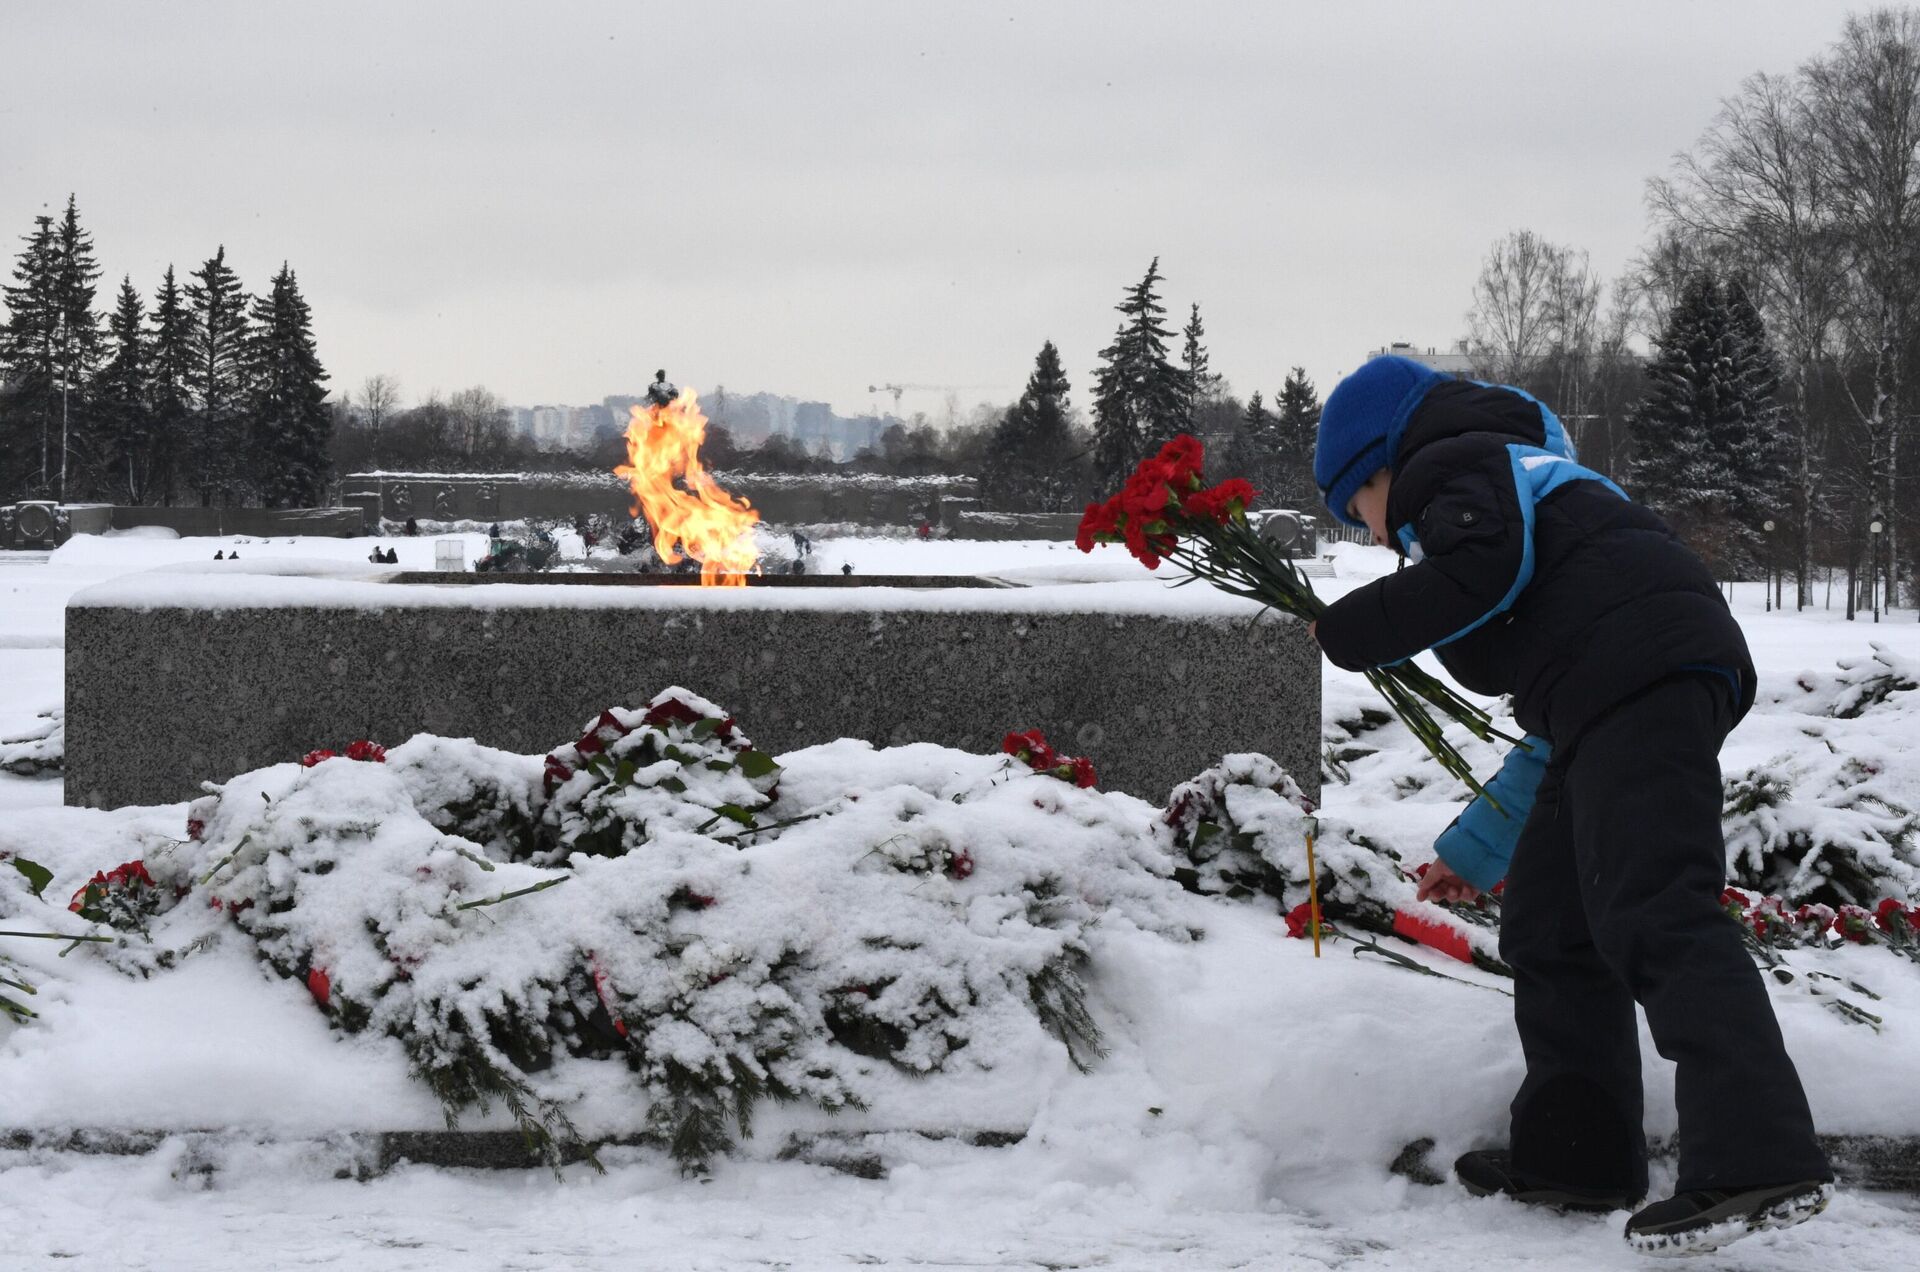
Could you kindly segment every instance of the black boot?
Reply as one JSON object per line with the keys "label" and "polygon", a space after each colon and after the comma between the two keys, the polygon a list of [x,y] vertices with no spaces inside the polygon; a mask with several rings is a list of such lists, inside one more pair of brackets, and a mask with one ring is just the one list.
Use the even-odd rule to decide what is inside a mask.
{"label": "black boot", "polygon": [[1642,1210],[1630,1219],[1623,1234],[1637,1252],[1656,1255],[1681,1255],[1707,1252],[1756,1231],[1794,1226],[1823,1212],[1833,1196],[1833,1184],[1816,1179],[1786,1184],[1748,1189],[1685,1191]]}
{"label": "black boot", "polygon": [[1464,1154],[1455,1163],[1455,1173],[1467,1191],[1476,1196],[1505,1195],[1523,1203],[1545,1205],[1569,1210],[1607,1212],[1628,1208],[1640,1199],[1637,1194],[1570,1188],[1535,1179],[1514,1170],[1510,1153],[1502,1150],[1476,1150]]}

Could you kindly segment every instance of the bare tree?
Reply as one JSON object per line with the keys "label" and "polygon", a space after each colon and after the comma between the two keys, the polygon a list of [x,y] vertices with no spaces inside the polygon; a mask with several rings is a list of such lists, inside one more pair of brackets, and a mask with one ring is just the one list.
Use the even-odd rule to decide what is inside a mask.
{"label": "bare tree", "polygon": [[1486,373],[1505,382],[1543,394],[1562,415],[1577,436],[1589,418],[1588,399],[1598,338],[1601,285],[1592,272],[1586,252],[1548,242],[1530,230],[1521,229],[1495,243],[1484,262],[1474,290],[1474,303],[1468,315],[1468,350]]}
{"label": "bare tree", "polygon": [[1474,304],[1468,315],[1470,349],[1490,374],[1500,379],[1516,383],[1530,376],[1552,347],[1555,336],[1554,300],[1555,278],[1561,267],[1561,250],[1527,229],[1515,231],[1492,247],[1474,288]]}
{"label": "bare tree", "polygon": [[1784,354],[1798,451],[1795,494],[1797,603],[1802,609],[1812,603],[1811,552],[1825,447],[1826,420],[1816,417],[1815,390],[1840,314],[1846,247],[1836,221],[1838,209],[1823,137],[1803,83],[1791,78],[1761,74],[1747,79],[1737,94],[1723,101],[1719,114],[1691,152],[1676,157],[1673,176],[1649,182],[1649,204],[1670,230],[1702,240],[1722,259],[1724,269],[1741,278]]}
{"label": "bare tree", "polygon": [[508,436],[506,405],[496,394],[482,386],[474,386],[454,393],[448,400],[451,448],[463,459],[470,461],[478,455],[490,455],[502,449]]}
{"label": "bare tree", "polygon": [[360,407],[370,434],[370,467],[378,471],[380,440],[383,427],[399,407],[400,393],[398,381],[384,372],[367,377],[363,382],[359,392]]}
{"label": "bare tree", "polygon": [[1920,237],[1920,13],[1910,9],[1885,9],[1849,18],[1833,48],[1804,67],[1813,123],[1823,143],[1820,153],[1846,244],[1848,303],[1842,317],[1866,382],[1865,398],[1848,390],[1864,436],[1868,517],[1886,525],[1888,597],[1895,601],[1899,539],[1894,514],[1901,421],[1907,388],[1901,363],[1913,335],[1916,237]]}

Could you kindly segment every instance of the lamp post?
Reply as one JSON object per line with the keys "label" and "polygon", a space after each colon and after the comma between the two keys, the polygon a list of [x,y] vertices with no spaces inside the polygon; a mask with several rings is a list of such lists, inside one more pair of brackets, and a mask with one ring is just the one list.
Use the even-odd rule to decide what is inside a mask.
{"label": "lamp post", "polygon": [[1763,594],[1765,601],[1765,612],[1771,612],[1775,602],[1774,586],[1775,572],[1775,554],[1774,539],[1775,521],[1769,518],[1763,522],[1763,530],[1767,537],[1767,559],[1766,576],[1763,585]]}
{"label": "lamp post", "polygon": [[1870,546],[1870,596],[1875,624],[1880,621],[1879,568],[1879,544],[1883,526],[1881,520],[1875,519],[1869,524]]}

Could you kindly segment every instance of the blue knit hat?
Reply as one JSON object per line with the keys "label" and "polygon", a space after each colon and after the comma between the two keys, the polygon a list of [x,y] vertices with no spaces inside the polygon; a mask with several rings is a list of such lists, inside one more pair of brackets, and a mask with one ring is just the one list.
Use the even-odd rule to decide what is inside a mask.
{"label": "blue knit hat", "polygon": [[1356,491],[1387,465],[1409,418],[1431,386],[1450,377],[1410,358],[1388,355],[1373,358],[1339,382],[1327,399],[1320,417],[1313,474],[1333,517],[1344,524],[1364,528],[1348,514],[1348,506]]}

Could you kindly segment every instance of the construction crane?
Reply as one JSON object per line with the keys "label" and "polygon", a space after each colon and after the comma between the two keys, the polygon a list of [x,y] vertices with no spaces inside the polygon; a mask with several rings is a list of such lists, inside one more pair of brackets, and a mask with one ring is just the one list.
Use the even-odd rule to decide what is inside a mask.
{"label": "construction crane", "polygon": [[955,392],[999,388],[1004,386],[991,384],[948,385],[884,383],[876,385],[870,384],[867,391],[871,394],[886,392],[891,393],[893,400],[893,416],[899,419],[901,398],[905,391]]}

